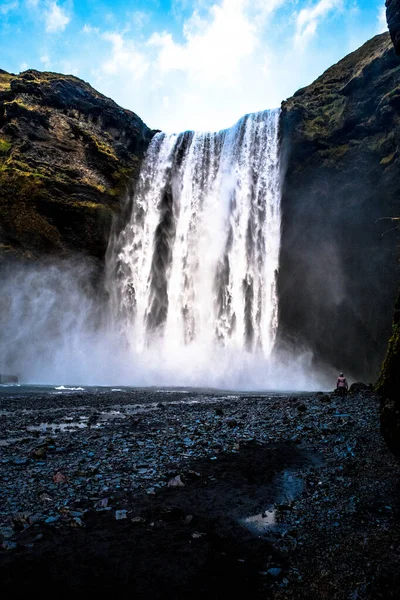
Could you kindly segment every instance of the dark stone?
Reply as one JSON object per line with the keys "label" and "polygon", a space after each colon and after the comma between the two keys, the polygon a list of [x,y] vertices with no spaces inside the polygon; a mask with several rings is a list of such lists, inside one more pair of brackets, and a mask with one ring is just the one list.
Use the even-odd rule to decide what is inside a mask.
{"label": "dark stone", "polygon": [[370,386],[362,382],[356,382],[352,384],[351,385],[349,389],[349,393],[357,393],[369,390],[370,388]]}
{"label": "dark stone", "polygon": [[394,314],[392,328],[392,334],[388,344],[386,355],[382,365],[380,375],[375,387],[375,391],[381,396],[381,404],[380,425],[382,434],[388,446],[393,453],[400,456],[400,292],[394,306]]}
{"label": "dark stone", "polygon": [[330,396],[328,394],[324,394],[320,396],[319,395],[319,400],[324,403],[329,403],[330,401]]}
{"label": "dark stone", "polygon": [[380,424],[381,430],[388,447],[395,455],[400,457],[400,403],[398,399],[392,399],[384,398],[381,403]]}

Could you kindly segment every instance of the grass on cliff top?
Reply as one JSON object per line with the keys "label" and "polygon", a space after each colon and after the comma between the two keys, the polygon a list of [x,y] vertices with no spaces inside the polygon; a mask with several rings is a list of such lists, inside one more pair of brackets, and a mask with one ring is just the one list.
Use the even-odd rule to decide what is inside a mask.
{"label": "grass on cliff top", "polygon": [[14,76],[10,74],[1,73],[0,76],[0,92],[4,92],[10,90],[10,84],[11,80]]}

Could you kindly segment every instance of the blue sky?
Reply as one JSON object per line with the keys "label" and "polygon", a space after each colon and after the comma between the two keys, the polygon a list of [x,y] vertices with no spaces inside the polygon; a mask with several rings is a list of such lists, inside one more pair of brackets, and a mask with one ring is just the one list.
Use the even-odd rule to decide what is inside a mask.
{"label": "blue sky", "polygon": [[328,67],[378,33],[386,30],[384,0],[112,0],[7,0],[0,3],[0,68],[16,73],[29,68],[75,74],[124,107],[133,110],[151,127],[171,132],[188,129],[215,130],[230,126],[244,114],[277,106],[299,88],[309,84]]}

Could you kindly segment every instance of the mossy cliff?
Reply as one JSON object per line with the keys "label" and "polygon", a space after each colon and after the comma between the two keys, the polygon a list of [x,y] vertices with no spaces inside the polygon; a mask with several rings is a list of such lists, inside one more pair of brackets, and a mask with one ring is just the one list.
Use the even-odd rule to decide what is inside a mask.
{"label": "mossy cliff", "polygon": [[60,254],[81,253],[101,259],[105,252],[113,213],[119,210],[121,197],[127,187],[137,176],[142,157],[154,133],[132,112],[121,108],[111,100],[100,94],[84,81],[72,76],[29,70],[16,76],[0,70],[0,260],[12,257],[34,258],[44,254]]}
{"label": "mossy cliff", "polygon": [[278,286],[280,298],[280,320],[279,343],[284,346],[295,344],[312,350],[315,363],[329,364],[340,370],[345,370],[348,376],[370,382],[376,380],[389,335],[392,311],[399,280],[398,239],[387,216],[400,215],[400,58],[395,54],[389,34],[385,33],[375,37],[329,69],[311,85],[299,91],[282,105],[281,127],[282,147],[282,163],[285,170],[282,192],[282,240]]}

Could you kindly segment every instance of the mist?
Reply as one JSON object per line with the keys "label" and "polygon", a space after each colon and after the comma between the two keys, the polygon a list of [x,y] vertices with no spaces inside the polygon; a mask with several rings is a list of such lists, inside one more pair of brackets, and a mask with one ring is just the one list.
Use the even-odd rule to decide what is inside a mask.
{"label": "mist", "polygon": [[96,271],[88,261],[82,259],[49,264],[48,262],[14,266],[2,272],[0,328],[0,373],[18,374],[20,383],[62,385],[153,386],[183,386],[237,390],[310,390],[332,388],[332,379],[329,374],[315,373],[311,370],[312,355],[305,351],[296,356],[283,353],[272,354],[267,361],[262,354],[247,352],[237,348],[225,348],[217,343],[212,348],[194,342],[185,346],[156,333],[140,352],[116,329],[111,328],[110,307],[107,295],[96,283]]}

